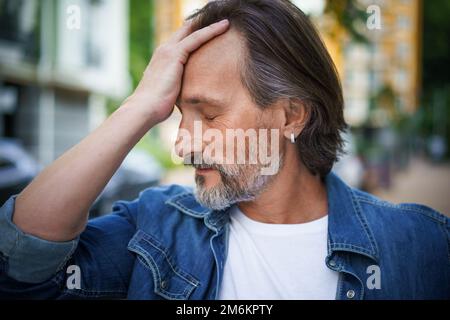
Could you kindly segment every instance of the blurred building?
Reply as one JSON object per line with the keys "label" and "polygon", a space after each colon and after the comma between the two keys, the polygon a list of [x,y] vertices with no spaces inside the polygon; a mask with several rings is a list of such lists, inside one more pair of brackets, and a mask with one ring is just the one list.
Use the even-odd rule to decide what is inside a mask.
{"label": "blurred building", "polygon": [[[329,0],[291,0],[310,16],[320,32],[340,75],[343,87],[345,103],[345,118],[352,128],[363,129],[358,131],[353,144],[354,153],[362,156],[366,166],[375,167],[373,175],[382,182],[373,184],[389,185],[390,162],[395,162],[397,167],[406,163],[409,145],[401,135],[406,135],[393,129],[393,124],[400,119],[414,112],[418,106],[420,82],[421,22],[421,0],[401,0],[397,1],[377,0],[365,0],[343,1],[339,5],[335,5]],[[155,4],[156,22],[155,37],[157,45],[165,41],[180,26],[187,15],[206,4],[208,0],[156,0]],[[163,144],[169,148],[173,145],[181,116],[175,111],[170,120],[161,124],[158,132]],[[360,17],[350,15],[351,23],[365,41],[360,41],[349,33],[348,26],[344,25],[342,20],[338,21],[344,12],[356,10],[361,12]],[[368,21],[373,12],[368,10],[372,5],[378,9],[380,28],[369,28]]]}
{"label": "blurred building", "polygon": [[196,10],[204,6],[209,1],[205,0],[155,0],[155,29],[156,36],[155,41],[157,45],[167,40],[173,32],[177,30],[182,25],[184,18],[185,18]]}
{"label": "blurred building", "polygon": [[128,1],[80,0],[0,0],[0,137],[17,138],[42,164],[48,164],[70,147],[78,142],[91,130],[98,126],[105,116],[106,97],[123,97],[130,89],[128,69]]}
{"label": "blurred building", "polygon": [[341,38],[343,51],[339,67],[342,72],[343,86],[346,105],[345,111],[348,122],[354,126],[358,126],[366,122],[372,111],[374,126],[384,126],[389,125],[389,121],[399,113],[412,113],[418,108],[421,72],[420,68],[421,40],[421,0],[405,0],[397,1],[375,0],[357,0],[363,10],[371,5],[376,5],[380,8],[381,29],[370,29],[366,26],[362,26],[361,31],[368,38],[368,43],[358,43],[347,37]]}
{"label": "blurred building", "polygon": [[[368,43],[360,43],[355,41],[345,33],[344,28],[329,17],[322,15],[326,1],[292,1],[312,16],[321,33],[340,74],[342,79],[346,105],[345,113],[347,121],[353,126],[360,126],[368,120],[371,112],[375,122],[381,126],[386,125],[390,117],[397,112],[414,112],[418,105],[420,78],[421,22],[420,14],[421,0],[405,0],[397,1],[375,0],[357,0],[359,7],[365,11],[371,4],[380,7],[381,29],[370,30],[366,25],[360,26],[360,31],[367,37]],[[182,19],[195,9],[203,6],[208,1],[204,0],[156,0],[156,42],[160,43],[166,40],[182,23]]]}

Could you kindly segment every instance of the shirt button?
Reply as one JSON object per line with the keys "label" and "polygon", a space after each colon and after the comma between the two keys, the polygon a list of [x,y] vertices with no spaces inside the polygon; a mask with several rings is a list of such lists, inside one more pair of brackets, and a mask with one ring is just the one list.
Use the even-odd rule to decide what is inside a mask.
{"label": "shirt button", "polygon": [[349,299],[353,299],[355,295],[355,291],[353,290],[348,290],[346,294],[347,298]]}
{"label": "shirt button", "polygon": [[164,280],[160,282],[162,283],[160,284],[162,289],[166,289],[167,287],[167,282]]}

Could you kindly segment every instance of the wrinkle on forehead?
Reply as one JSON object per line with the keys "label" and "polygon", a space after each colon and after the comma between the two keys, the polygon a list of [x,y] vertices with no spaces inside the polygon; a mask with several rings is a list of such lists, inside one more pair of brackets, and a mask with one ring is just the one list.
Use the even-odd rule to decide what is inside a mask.
{"label": "wrinkle on forehead", "polygon": [[211,94],[219,98],[234,95],[240,91],[244,90],[241,80],[241,70],[244,57],[244,51],[243,40],[240,34],[232,28],[228,32],[213,39],[201,47],[190,56],[185,68],[180,97],[185,98],[202,94]]}

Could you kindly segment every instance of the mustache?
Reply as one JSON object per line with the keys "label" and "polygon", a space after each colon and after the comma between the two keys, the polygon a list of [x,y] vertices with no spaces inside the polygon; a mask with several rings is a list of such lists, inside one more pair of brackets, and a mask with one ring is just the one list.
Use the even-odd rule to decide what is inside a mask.
{"label": "mustache", "polygon": [[234,176],[238,173],[234,170],[221,164],[219,164],[208,158],[204,157],[202,153],[192,153],[194,154],[189,154],[183,157],[183,164],[186,166],[191,166],[197,169],[212,169],[217,170],[220,175],[223,179],[227,179]]}
{"label": "mustache", "polygon": [[190,153],[192,154],[188,154],[183,157],[183,164],[186,166],[191,166],[197,169],[215,169],[219,171],[223,171],[223,169],[222,165],[215,163],[211,160],[204,157],[202,153]]}

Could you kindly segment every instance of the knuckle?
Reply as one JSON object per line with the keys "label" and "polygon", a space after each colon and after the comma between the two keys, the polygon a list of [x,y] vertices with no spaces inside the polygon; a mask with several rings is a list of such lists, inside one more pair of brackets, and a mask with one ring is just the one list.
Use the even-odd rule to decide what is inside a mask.
{"label": "knuckle", "polygon": [[179,60],[182,64],[185,64],[187,62],[189,55],[189,54],[183,51],[180,53]]}

